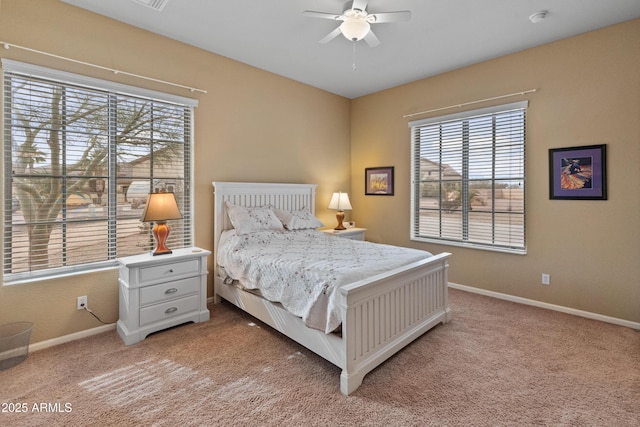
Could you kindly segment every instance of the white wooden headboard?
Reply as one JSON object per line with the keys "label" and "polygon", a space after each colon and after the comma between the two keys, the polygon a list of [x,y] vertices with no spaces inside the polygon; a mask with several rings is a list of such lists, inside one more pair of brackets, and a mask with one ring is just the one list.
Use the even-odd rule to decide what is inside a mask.
{"label": "white wooden headboard", "polygon": [[286,210],[297,210],[305,208],[315,214],[315,196],[316,184],[257,183],[239,182],[212,182],[214,189],[214,250],[217,255],[217,249],[220,236],[223,231],[232,228],[231,224],[226,211],[226,200],[235,205],[250,207],[270,206]]}

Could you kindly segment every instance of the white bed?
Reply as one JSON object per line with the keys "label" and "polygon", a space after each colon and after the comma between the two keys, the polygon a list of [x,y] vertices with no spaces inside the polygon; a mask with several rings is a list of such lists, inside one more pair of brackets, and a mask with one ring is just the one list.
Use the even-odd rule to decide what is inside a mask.
{"label": "white bed", "polygon": [[214,298],[217,303],[223,298],[299,343],[342,369],[340,384],[341,393],[348,395],[359,387],[365,375],[408,344],[436,325],[451,320],[447,297],[447,274],[449,253],[443,253],[367,278],[340,287],[337,299],[342,323],[341,334],[331,333],[307,327],[300,317],[291,314],[278,303],[273,303],[255,294],[224,283],[222,271],[217,262],[218,245],[223,231],[233,228],[228,216],[225,201],[237,206],[254,207],[271,206],[279,209],[290,210],[308,209],[313,213],[315,209],[315,184],[286,184],[213,182],[215,198],[214,227],[215,268],[214,279]]}

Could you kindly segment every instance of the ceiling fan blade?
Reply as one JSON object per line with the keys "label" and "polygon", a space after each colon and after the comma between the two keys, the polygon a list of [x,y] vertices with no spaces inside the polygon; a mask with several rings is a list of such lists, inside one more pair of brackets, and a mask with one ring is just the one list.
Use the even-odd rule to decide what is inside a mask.
{"label": "ceiling fan blade", "polygon": [[368,0],[353,0],[352,4],[351,9],[356,9],[361,11],[365,11],[367,6]]}
{"label": "ceiling fan blade", "polygon": [[371,47],[375,47],[379,45],[381,43],[377,36],[370,30],[364,38],[365,42]]}
{"label": "ceiling fan blade", "polygon": [[378,13],[367,15],[367,20],[371,23],[382,23],[397,22],[406,21],[410,20],[411,16],[411,11],[399,11],[395,12]]}
{"label": "ceiling fan blade", "polygon": [[329,42],[342,33],[341,32],[340,27],[338,27],[330,33],[318,42],[324,44]]}
{"label": "ceiling fan blade", "polygon": [[314,18],[328,19],[333,20],[341,20],[342,16],[342,15],[337,14],[333,14],[321,12],[311,11],[303,11],[301,15]]}

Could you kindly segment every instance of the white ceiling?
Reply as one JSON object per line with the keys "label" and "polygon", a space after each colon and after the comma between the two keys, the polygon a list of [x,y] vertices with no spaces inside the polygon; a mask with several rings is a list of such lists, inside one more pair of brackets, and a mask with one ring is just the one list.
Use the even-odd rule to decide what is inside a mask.
{"label": "white ceiling", "polygon": [[[140,1],[166,3],[161,12],[130,0],[62,0],[65,2],[271,72],[350,98],[354,98],[472,64],[635,18],[640,17],[640,0],[370,0],[367,9],[370,13],[408,10],[413,13],[410,22],[376,24],[371,27],[382,43],[372,49],[363,41],[353,43],[340,36],[327,44],[318,44],[319,40],[336,28],[339,22],[302,16],[302,11],[309,10],[341,14],[344,2],[340,0],[145,0]],[[541,10],[549,10],[548,18],[536,24],[529,22],[529,15]]]}

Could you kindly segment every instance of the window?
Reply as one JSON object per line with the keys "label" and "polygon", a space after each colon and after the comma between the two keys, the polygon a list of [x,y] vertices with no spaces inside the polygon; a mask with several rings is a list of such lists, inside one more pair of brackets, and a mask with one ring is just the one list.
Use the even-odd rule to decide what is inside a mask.
{"label": "window", "polygon": [[517,103],[434,118],[409,123],[412,134],[412,207],[411,238],[415,240],[518,253],[525,253],[525,114],[527,105],[525,101]]}
{"label": "window", "polygon": [[190,246],[192,241],[191,172],[192,120],[194,100],[144,90],[3,59],[4,79],[4,177],[3,272],[5,282],[113,266],[116,258],[150,251],[154,244],[149,224],[139,222],[149,192],[161,190],[174,192],[183,216],[182,220],[172,221],[168,246],[175,248]]}

